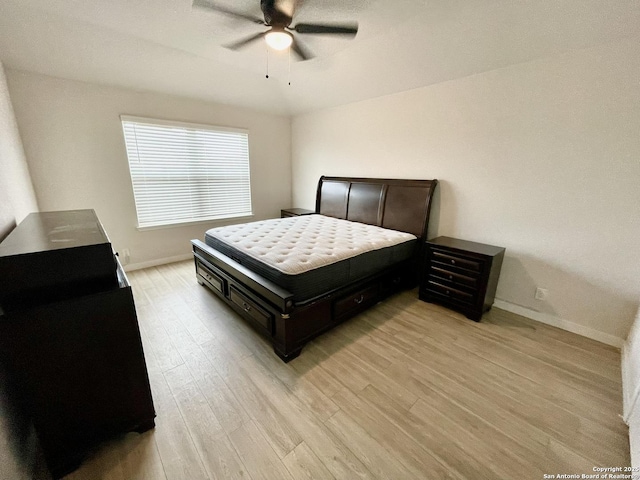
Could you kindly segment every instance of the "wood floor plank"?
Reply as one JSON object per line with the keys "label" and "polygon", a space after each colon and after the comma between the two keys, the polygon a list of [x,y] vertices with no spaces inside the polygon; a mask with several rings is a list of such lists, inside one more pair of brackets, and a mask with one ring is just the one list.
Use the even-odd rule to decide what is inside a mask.
{"label": "wood floor plank", "polygon": [[[567,445],[580,451],[595,461],[602,462],[607,458],[620,461],[625,458],[626,438],[609,429],[602,428],[590,420],[580,417],[573,412],[560,409],[552,403],[541,397],[529,392],[518,391],[514,384],[506,384],[498,373],[490,373],[477,369],[473,374],[473,378],[476,382],[476,390],[500,405],[524,419],[532,425],[558,439]],[[452,368],[442,355],[438,355],[432,347],[421,352],[423,358],[431,354],[429,361],[433,367],[438,366],[452,378],[461,383],[468,383],[472,380],[467,368]],[[598,438],[602,439],[602,443],[596,447],[594,440]],[[574,435],[577,431],[582,435]],[[551,388],[554,383],[550,382]]]}
{"label": "wood floor plank", "polygon": [[393,336],[381,331],[376,331],[361,340],[361,342],[371,350],[386,358],[391,363],[389,364],[402,360],[411,347],[404,344],[398,339]]}
{"label": "wood floor plank", "polygon": [[296,430],[294,421],[287,413],[283,413],[276,405],[279,399],[266,396],[254,383],[248,374],[251,370],[242,369],[237,365],[233,365],[230,369],[227,376],[223,378],[228,387],[235,393],[241,404],[269,442],[280,458],[283,458],[295,448],[303,439]]}
{"label": "wood floor plank", "polygon": [[153,352],[156,360],[156,366],[162,371],[168,370],[184,363],[180,354],[173,344],[153,306],[149,305],[143,309],[138,308],[138,319],[140,323],[144,324],[143,331],[145,335],[145,339]]}
{"label": "wood floor plank", "polygon": [[[621,397],[612,393],[606,401],[596,398],[587,396],[569,386],[561,379],[552,374],[548,374],[544,386],[528,377],[513,372],[509,369],[478,356],[473,352],[463,349],[455,349],[450,351],[449,358],[454,358],[461,368],[473,368],[489,376],[494,384],[516,398],[526,398],[530,397],[537,399],[549,408],[557,409],[585,419],[589,425],[594,422],[602,429],[606,438],[606,430],[610,430],[619,436],[626,437],[626,428],[621,420],[619,415],[622,408]],[[425,339],[425,349],[439,349],[439,345]]]}
{"label": "wood floor plank", "polygon": [[196,382],[209,405],[225,431],[229,433],[250,421],[250,417],[236,397],[219,375],[215,371],[197,379]]}
{"label": "wood floor plank", "polygon": [[[606,399],[585,395],[568,385],[561,377],[555,375],[553,370],[545,373],[543,384],[532,379],[529,371],[524,375],[513,372],[509,365],[504,366],[482,356],[477,351],[458,348],[448,348],[446,356],[449,360],[455,358],[461,367],[471,371],[480,370],[492,376],[496,382],[504,383],[506,388],[512,391],[516,389],[523,395],[527,394],[536,397],[541,397],[564,410],[598,423],[604,428],[612,429],[622,435],[626,435],[626,431],[619,417],[621,410],[621,396],[611,391]],[[413,350],[412,355],[421,349],[431,350],[436,349],[442,353],[443,342],[438,340],[437,335],[423,337],[420,346]],[[417,354],[416,358],[427,357],[429,353],[425,355]]]}
{"label": "wood floor plank", "polygon": [[267,398],[272,398],[277,395],[279,399],[277,406],[283,414],[296,418],[294,425],[298,433],[315,454],[324,464],[329,471],[337,478],[355,478],[368,479],[375,478],[362,462],[321,422],[316,421],[316,417],[292,394],[278,386],[279,381],[263,366],[258,364],[250,365],[250,359],[246,359],[242,365],[243,370],[247,373]]}
{"label": "wood floor plank", "polygon": [[179,319],[179,320],[190,334],[196,343],[201,344],[205,343],[212,338],[212,333],[192,310],[187,303],[180,301],[172,305],[171,308],[174,313]]}
{"label": "wood floor plank", "polygon": [[298,375],[313,384],[329,398],[342,389],[343,385],[330,373],[323,367],[321,362],[319,362],[311,355],[306,354],[306,349],[305,354],[298,357],[288,364]]}
{"label": "wood floor plank", "polygon": [[618,379],[605,378],[601,376],[592,374],[586,374],[584,370],[578,369],[568,369],[547,360],[543,360],[531,352],[524,354],[521,349],[512,348],[508,345],[487,337],[481,338],[474,336],[459,337],[456,341],[457,346],[467,349],[517,373],[527,376],[533,380],[543,384],[549,375],[553,375],[566,384],[586,395],[594,396],[605,401],[611,400],[611,392],[621,393],[621,387]]}
{"label": "wood floor plank", "polygon": [[311,382],[297,373],[292,366],[281,361],[278,357],[274,355],[273,350],[270,345],[266,345],[261,342],[257,342],[253,349],[253,356],[262,363],[262,365],[291,391],[309,410],[315,414],[320,421],[326,420],[339,410],[333,401]]}
{"label": "wood floor plank", "polygon": [[483,319],[483,323],[486,322],[489,329],[493,325],[502,327],[526,337],[534,339],[537,343],[550,344],[562,351],[567,346],[577,349],[601,359],[609,365],[615,366],[619,359],[620,352],[618,348],[597,341],[592,339],[573,334],[564,330],[518,315],[497,308],[491,310]]}
{"label": "wood floor plank", "polygon": [[328,427],[358,458],[377,478],[420,478],[424,473],[404,464],[372,437],[360,425],[341,410],[325,422]]}
{"label": "wood floor plank", "polygon": [[333,350],[347,349],[364,362],[374,368],[382,370],[388,367],[391,363],[388,359],[373,350],[369,349],[361,340],[369,335],[360,329],[354,331],[353,327],[364,323],[362,322],[347,322],[326,333],[323,339],[323,345],[329,347]]}
{"label": "wood floor plank", "polygon": [[426,450],[423,446],[412,439],[409,435],[386,418],[375,409],[369,406],[352,392],[345,388],[333,396],[334,400],[348,416],[356,421],[368,434],[389,451],[400,461],[410,469],[420,472],[424,478],[453,479],[463,480],[465,477],[444,464],[430,452]]}
{"label": "wood floor plank", "polygon": [[197,387],[187,367],[183,365],[164,373],[170,387],[202,461],[210,478],[229,478],[240,479],[245,478],[245,467],[230,444],[222,426],[209,406],[207,401]]}
{"label": "wood floor plank", "polygon": [[173,334],[172,341],[179,349],[184,362],[200,391],[208,403],[215,416],[227,434],[235,430],[251,419],[236,397],[217,372],[206,353],[195,341],[185,328],[181,328]]}
{"label": "wood floor plank", "polygon": [[229,435],[231,441],[246,467],[251,476],[255,480],[267,480],[271,479],[294,480],[285,466],[257,427],[252,421],[243,425]]}
{"label": "wood floor plank", "polygon": [[299,480],[334,480],[335,478],[307,445],[303,441],[293,450],[286,456],[282,460],[294,479]]}
{"label": "wood floor plank", "polygon": [[480,446],[470,442],[468,436],[462,446],[449,436],[446,428],[431,417],[421,418],[407,413],[403,408],[381,392],[374,388],[367,388],[357,395],[360,399],[386,417],[395,427],[400,429],[412,439],[435,457],[449,469],[456,472],[465,478],[487,479],[504,478],[510,478],[500,476],[489,459],[481,457]]}
{"label": "wood floor plank", "polygon": [[[620,384],[621,380],[620,370],[614,362],[603,361],[603,354],[607,358],[612,358],[613,350],[597,348],[590,350],[562,342],[554,338],[550,338],[541,343],[535,336],[535,331],[519,328],[520,329],[510,328],[514,323],[512,319],[510,323],[498,308],[488,314],[483,319],[486,334],[495,332],[500,340],[521,350],[529,352],[530,355],[550,361],[562,368],[563,365],[569,365],[571,370],[584,371],[583,375],[595,374]],[[493,330],[493,326],[498,327]]]}
{"label": "wood floor plank", "polygon": [[549,378],[555,379],[559,384],[553,387],[554,392],[569,391],[572,397],[576,389],[582,392],[581,397],[595,397],[592,401],[608,403],[607,410],[612,406],[618,409],[621,396],[617,379],[605,379],[597,375],[583,376],[579,375],[580,370],[575,368],[566,369],[548,362],[542,361],[531,353],[537,351],[536,346],[512,348],[507,344],[498,342],[494,335],[483,333],[478,335],[479,324],[461,320],[452,323],[440,318],[432,321],[426,322],[414,313],[406,311],[403,320],[416,325],[424,324],[425,334],[422,339],[415,342],[415,346],[419,347],[423,344],[433,344],[436,339],[439,345],[451,344],[452,351],[456,352],[462,348],[476,355],[523,376],[544,387],[550,387]]}
{"label": "wood floor plank", "polygon": [[165,296],[173,291],[170,283],[166,279],[158,267],[149,267],[151,268],[145,269],[145,271],[152,286],[144,290],[148,291],[153,290],[157,297]]}
{"label": "wood floor plank", "polygon": [[[512,327],[516,325],[523,326],[512,319],[509,323],[503,314],[490,312],[486,316],[486,323],[469,323],[464,317],[458,316],[454,322],[450,322],[451,316],[430,316],[429,326],[441,324],[454,333],[465,330],[465,338],[470,337],[492,342],[508,347],[520,352],[526,352],[527,356],[562,369],[566,366],[570,366],[571,373],[587,380],[592,380],[597,384],[602,384],[607,388],[619,388],[621,380],[619,368],[612,362],[602,362],[603,349],[595,349],[590,351],[565,344],[558,345],[556,340],[552,339],[541,343],[538,339],[533,340],[520,331],[514,332]],[[425,316],[424,307],[419,300],[413,298],[405,300],[403,307],[403,318],[418,325],[423,324],[422,320]],[[503,320],[499,325],[490,319],[499,316]],[[606,350],[608,358],[611,352]]]}
{"label": "wood floor plank", "polygon": [[[316,345],[327,355],[336,361],[326,367],[333,368],[330,365],[334,365],[339,362],[341,368],[349,370],[352,375],[356,374],[367,383],[361,388],[353,387],[350,389],[355,392],[359,391],[371,384],[374,384],[384,391],[392,398],[407,410],[414,404],[417,399],[415,395],[394,381],[392,377],[387,376],[381,373],[382,368],[374,364],[370,364],[358,356],[357,352],[352,352],[346,349],[338,350],[333,349],[334,344],[332,339],[329,337]],[[329,343],[329,348],[324,347]]]}
{"label": "wood floor plank", "polygon": [[155,432],[149,431],[141,435],[132,433],[126,435],[123,442],[119,443],[120,460],[124,476],[127,480],[166,480],[164,469],[154,438]]}
{"label": "wood floor plank", "polygon": [[[602,465],[563,446],[566,455],[558,456],[550,449],[550,445],[557,445],[562,443],[554,440],[552,436],[542,431],[525,420],[518,413],[512,411],[490,397],[485,397],[475,382],[471,384],[467,382],[459,383],[453,380],[447,375],[425,366],[424,364],[408,360],[405,364],[390,367],[388,372],[420,396],[428,399],[431,394],[430,390],[435,390],[448,398],[450,402],[468,410],[496,428],[501,432],[530,451],[533,457],[551,470],[579,472],[587,473],[594,465]],[[550,458],[555,458],[556,462],[552,463]]]}
{"label": "wood floor plank", "polygon": [[163,462],[165,473],[168,480],[195,479],[193,480],[207,479],[208,475],[188,429],[179,410],[178,406],[162,374],[150,375],[153,397],[157,416],[156,420],[155,437],[158,451]]}
{"label": "wood floor plank", "polygon": [[467,451],[479,444],[478,455],[485,458],[487,462],[493,465],[497,472],[504,478],[511,478],[522,477],[524,472],[532,478],[542,478],[548,466],[542,466],[531,460],[530,452],[481,418],[451,402],[441,395],[435,393],[427,399],[423,398],[419,399],[409,412],[417,418],[424,418],[437,419],[436,423],[455,441],[459,441]]}
{"label": "wood floor plank", "polygon": [[224,429],[212,411],[206,399],[197,386],[186,365],[182,365],[163,373],[183,416],[191,428],[196,425],[199,432],[206,432],[206,437],[213,438],[223,433]]}
{"label": "wood floor plank", "polygon": [[362,371],[352,368],[344,363],[339,353],[332,355],[328,353],[323,347],[321,342],[313,342],[305,346],[305,355],[321,366],[328,374],[342,385],[340,388],[346,387],[354,391],[359,391],[366,387],[370,381]]}

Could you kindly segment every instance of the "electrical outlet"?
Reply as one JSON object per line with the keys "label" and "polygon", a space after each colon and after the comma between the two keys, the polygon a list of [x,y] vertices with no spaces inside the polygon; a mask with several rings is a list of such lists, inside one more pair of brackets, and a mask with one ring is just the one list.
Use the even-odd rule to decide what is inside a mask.
{"label": "electrical outlet", "polygon": [[128,249],[123,249],[122,252],[122,257],[121,259],[123,264],[129,264],[130,262],[130,250]]}
{"label": "electrical outlet", "polygon": [[548,292],[549,293],[547,289],[537,287],[535,293],[535,299],[540,300],[546,300],[548,296]]}

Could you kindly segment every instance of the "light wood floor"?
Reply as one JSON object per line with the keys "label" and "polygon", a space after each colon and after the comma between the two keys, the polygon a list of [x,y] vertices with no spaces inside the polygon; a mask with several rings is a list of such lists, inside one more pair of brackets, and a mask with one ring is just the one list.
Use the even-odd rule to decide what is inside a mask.
{"label": "light wood floor", "polygon": [[478,325],[449,310],[419,301],[415,290],[391,298],[306,345],[300,357],[286,365],[274,355],[271,345],[196,281],[191,261],[130,273],[157,413],[157,428],[142,435],[130,434],[106,445],[66,480],[91,479],[276,479],[542,479],[544,474],[593,473],[593,467],[629,465],[628,432],[621,419],[620,353],[616,349],[494,308]]}

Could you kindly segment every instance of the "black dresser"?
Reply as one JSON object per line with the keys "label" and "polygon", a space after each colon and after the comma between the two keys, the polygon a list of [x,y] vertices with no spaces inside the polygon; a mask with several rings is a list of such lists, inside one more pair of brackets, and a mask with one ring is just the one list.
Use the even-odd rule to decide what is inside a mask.
{"label": "black dresser", "polygon": [[419,298],[425,301],[439,303],[462,313],[472,320],[479,321],[483,313],[489,310],[493,303],[505,250],[504,248],[447,237],[439,237],[426,242],[425,262],[422,269],[419,293]]}
{"label": "black dresser", "polygon": [[30,214],[0,245],[0,361],[18,386],[17,395],[34,425],[48,468],[56,479],[77,468],[92,448],[108,438],[131,431],[141,432],[153,428],[155,415],[131,287],[113,251],[108,238],[93,209]]}

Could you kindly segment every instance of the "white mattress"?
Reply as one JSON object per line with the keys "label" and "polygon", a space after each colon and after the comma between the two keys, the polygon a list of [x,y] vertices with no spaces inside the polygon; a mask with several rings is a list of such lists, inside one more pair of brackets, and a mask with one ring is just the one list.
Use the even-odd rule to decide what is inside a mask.
{"label": "white mattress", "polygon": [[268,220],[215,228],[207,231],[207,235],[227,244],[246,255],[255,259],[284,274],[297,275],[372,251],[394,246],[418,238],[411,234],[360,223],[315,214],[302,216]]}

